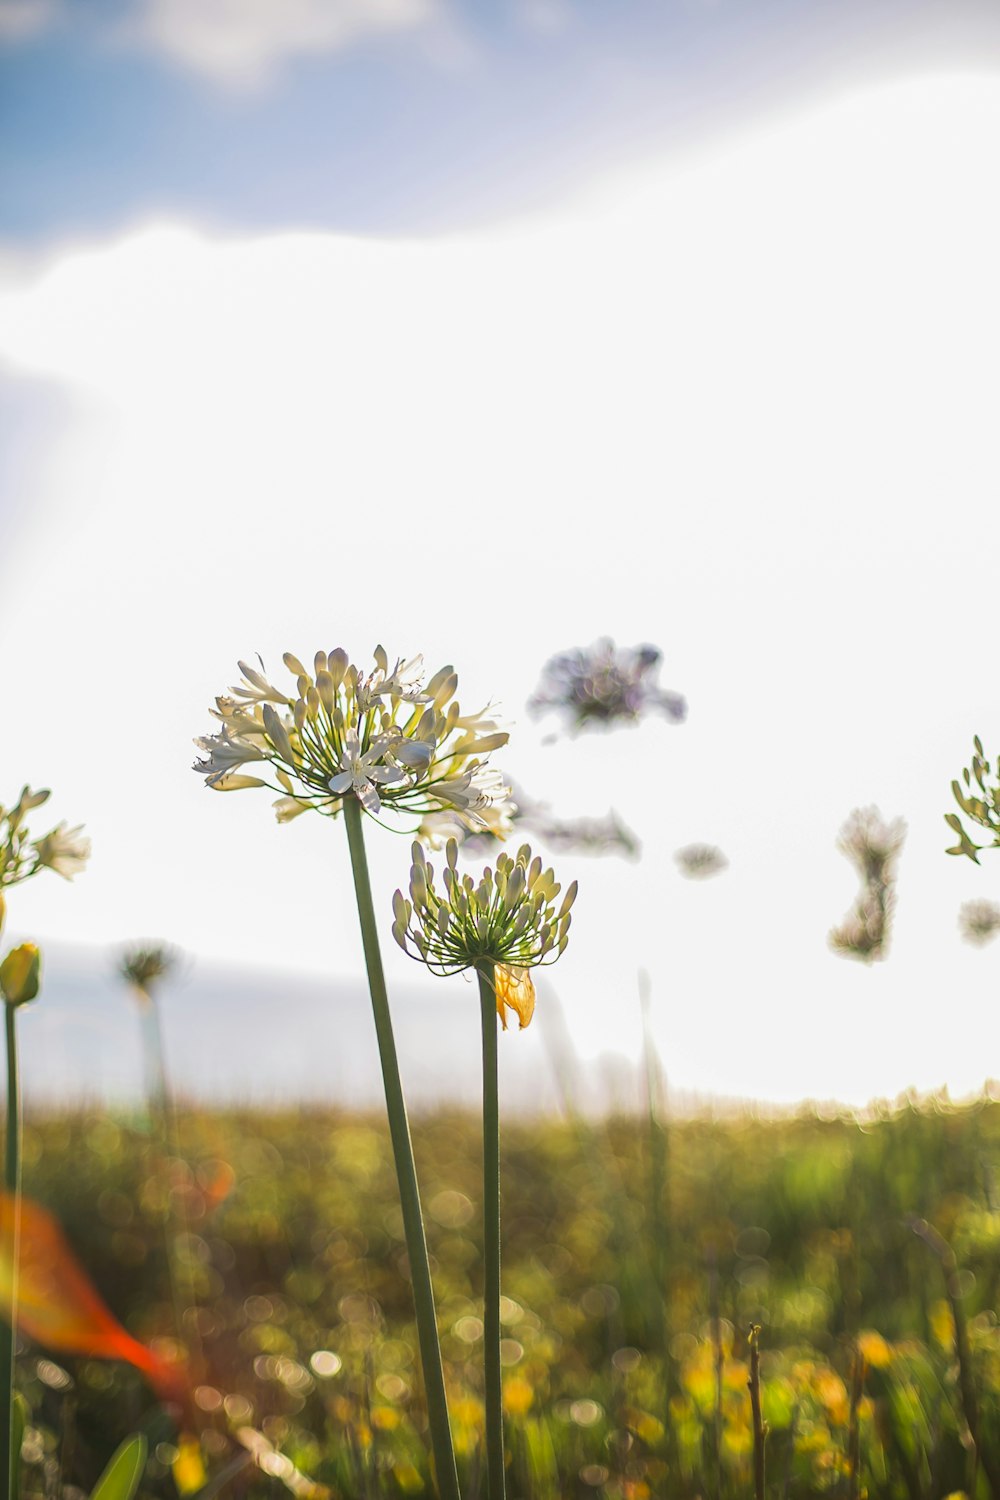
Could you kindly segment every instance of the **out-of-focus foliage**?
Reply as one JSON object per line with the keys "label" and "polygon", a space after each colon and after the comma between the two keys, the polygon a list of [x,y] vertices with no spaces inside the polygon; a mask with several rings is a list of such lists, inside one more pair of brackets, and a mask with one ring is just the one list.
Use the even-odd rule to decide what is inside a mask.
{"label": "out-of-focus foliage", "polygon": [[[710,1493],[731,1500],[753,1493],[746,1331],[758,1322],[770,1492],[795,1500],[847,1494],[853,1360],[859,1350],[866,1366],[857,1410],[861,1493],[878,1500],[973,1492],[952,1317],[939,1262],[908,1226],[918,1215],[954,1248],[982,1441],[1000,1452],[1000,1195],[1000,1103],[951,1109],[941,1100],[853,1120],[807,1114],[774,1120],[672,1120],[664,1203],[651,1203],[648,1121],[507,1123],[503,1129],[504,1251],[503,1347],[511,1493],[535,1500],[690,1500]],[[254,1454],[232,1494],[390,1497],[432,1494],[402,1229],[387,1131],[379,1116],[308,1112],[181,1114],[177,1156],[158,1162],[138,1147],[142,1119],[78,1114],[30,1120],[25,1129],[25,1191],[53,1211],[104,1300],[132,1335],[168,1357],[177,1343],[163,1228],[180,1204],[188,1228],[179,1244],[194,1297],[181,1313],[203,1459],[210,1479]],[[150,1453],[139,1496],[174,1497],[178,1434],[175,1420],[130,1366],[27,1347],[19,1364],[29,1415],[24,1445],[24,1500],[90,1491],[110,1453],[129,1431],[146,1435]],[[451,1112],[413,1123],[464,1495],[481,1495],[480,1122]],[[670,1255],[659,1263],[649,1232],[658,1219],[671,1224]]]}
{"label": "out-of-focus foliage", "polygon": [[887,948],[891,918],[895,903],[895,883],[898,860],[906,834],[906,826],[903,820],[884,821],[876,807],[853,810],[841,830],[838,839],[838,848],[854,865],[860,877],[860,888],[853,907],[841,924],[830,932],[830,943],[835,951],[868,962],[883,958]]}
{"label": "out-of-focus foliage", "polygon": [[978,853],[985,847],[1000,847],[1000,756],[994,771],[985,758],[981,741],[975,736],[973,758],[969,767],[963,769],[961,781],[952,781],[952,791],[957,803],[968,818],[991,835],[989,844],[976,844],[970,837],[958,815],[951,813],[945,815],[945,820],[958,837],[957,844],[947,849],[946,853],[967,856],[978,864]]}

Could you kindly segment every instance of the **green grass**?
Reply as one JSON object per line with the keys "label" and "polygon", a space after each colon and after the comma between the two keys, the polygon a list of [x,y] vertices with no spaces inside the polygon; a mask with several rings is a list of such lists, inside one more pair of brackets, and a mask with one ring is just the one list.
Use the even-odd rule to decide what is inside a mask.
{"label": "green grass", "polygon": [[[864,1123],[807,1116],[769,1121],[672,1121],[668,1204],[650,1205],[649,1122],[624,1118],[597,1124],[505,1122],[502,1140],[505,1373],[510,1500],[599,1497],[725,1500],[754,1494],[746,1331],[759,1322],[769,1496],[848,1496],[851,1362],[858,1335],[869,1361],[858,1417],[862,1463],[858,1493],[893,1500],[990,1495],[968,1457],[951,1320],[940,1264],[909,1224],[923,1216],[950,1241],[958,1259],[982,1446],[1000,1454],[1000,1337],[995,1312],[1000,1271],[1000,1208],[993,1183],[1000,1161],[1000,1104],[912,1108]],[[431,1493],[400,1212],[387,1131],[380,1118],[313,1111],[274,1114],[180,1113],[180,1158],[152,1159],[137,1123],[89,1114],[27,1121],[24,1139],[24,1191],[57,1213],[75,1250],[115,1314],[142,1340],[176,1337],[162,1231],[173,1198],[182,1200],[191,1233],[179,1245],[197,1298],[181,1334],[203,1361],[195,1374],[208,1473],[220,1472],[238,1451],[235,1429],[249,1424],[334,1497]],[[442,1113],[413,1123],[463,1494],[482,1493],[481,1126],[475,1117]],[[172,1422],[131,1368],[29,1348],[18,1362],[30,1413],[22,1493],[28,1497],[90,1486],[120,1440],[134,1429],[149,1435],[151,1459],[140,1494],[171,1496]],[[285,1494],[281,1478],[245,1469],[229,1493]],[[236,1174],[232,1192],[213,1208],[204,1195],[221,1160]],[[670,1224],[668,1265],[659,1271],[654,1227]]]}

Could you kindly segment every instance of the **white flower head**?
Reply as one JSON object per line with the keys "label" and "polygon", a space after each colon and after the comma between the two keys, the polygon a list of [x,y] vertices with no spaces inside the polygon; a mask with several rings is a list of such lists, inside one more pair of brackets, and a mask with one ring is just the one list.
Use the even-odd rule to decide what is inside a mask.
{"label": "white flower head", "polygon": [[25,785],[16,804],[9,809],[0,806],[0,889],[21,882],[47,867],[69,881],[85,867],[91,851],[90,840],[83,836],[82,826],[70,827],[63,821],[39,838],[32,838],[25,822],[26,816],[46,802],[50,794],[47,790],[33,791]]}
{"label": "white flower head", "polygon": [[345,650],[317,651],[310,668],[289,652],[283,662],[295,681],[286,693],[269,681],[261,661],[259,671],[241,661],[242,683],[216,699],[212,715],[222,724],[219,732],[194,740],[202,755],[194,767],[214,791],[265,785],[281,793],[274,810],[280,822],[288,822],[309,808],[336,817],[351,796],[373,817],[388,810],[420,819],[444,808],[466,828],[481,827],[486,811],[510,795],[501,776],[486,765],[483,758],[506,743],[508,735],[484,712],[464,716],[455,698],[458,677],[448,665],[423,682],[421,657],[397,658],[391,670],[386,652],[379,645],[374,652],[374,669],[366,673],[350,661]]}

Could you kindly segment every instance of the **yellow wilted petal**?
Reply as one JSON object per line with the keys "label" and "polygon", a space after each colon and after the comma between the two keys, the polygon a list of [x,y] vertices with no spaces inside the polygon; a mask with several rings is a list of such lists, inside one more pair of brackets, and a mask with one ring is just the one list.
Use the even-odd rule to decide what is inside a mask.
{"label": "yellow wilted petal", "polygon": [[217,779],[206,783],[215,791],[229,791],[267,785],[268,784],[259,778],[239,773],[230,772]]}
{"label": "yellow wilted petal", "polygon": [[197,1439],[190,1434],[181,1434],[178,1444],[177,1455],[171,1466],[175,1485],[181,1496],[196,1494],[207,1483],[207,1474],[204,1464],[200,1444]]}
{"label": "yellow wilted petal", "polygon": [[1,890],[0,892],[0,932],[2,932],[6,913],[6,902]]}
{"label": "yellow wilted petal", "polygon": [[507,1030],[506,1008],[510,1007],[518,1016],[520,1029],[524,1029],[531,1021],[535,1006],[535,989],[529,969],[518,966],[495,965],[495,986],[497,1009],[503,1028]]}

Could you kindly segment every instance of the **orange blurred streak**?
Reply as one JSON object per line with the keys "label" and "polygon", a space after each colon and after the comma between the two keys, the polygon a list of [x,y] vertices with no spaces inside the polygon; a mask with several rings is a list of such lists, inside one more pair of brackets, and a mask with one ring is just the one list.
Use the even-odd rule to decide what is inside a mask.
{"label": "orange blurred streak", "polygon": [[203,1173],[199,1172],[199,1180],[205,1205],[206,1212],[210,1212],[227,1199],[235,1184],[235,1174],[231,1166],[226,1161],[218,1160],[205,1170],[205,1180],[201,1181]]}
{"label": "orange blurred streak", "polygon": [[[55,1218],[31,1199],[20,1199],[20,1244],[17,1319],[18,1329],[47,1349],[125,1361],[140,1369],[162,1400],[184,1400],[188,1382],[181,1368],[159,1356],[128,1334],[111,1314],[74,1255]],[[10,1323],[12,1274],[9,1250],[15,1202],[10,1195],[0,1192],[0,1313]]]}

